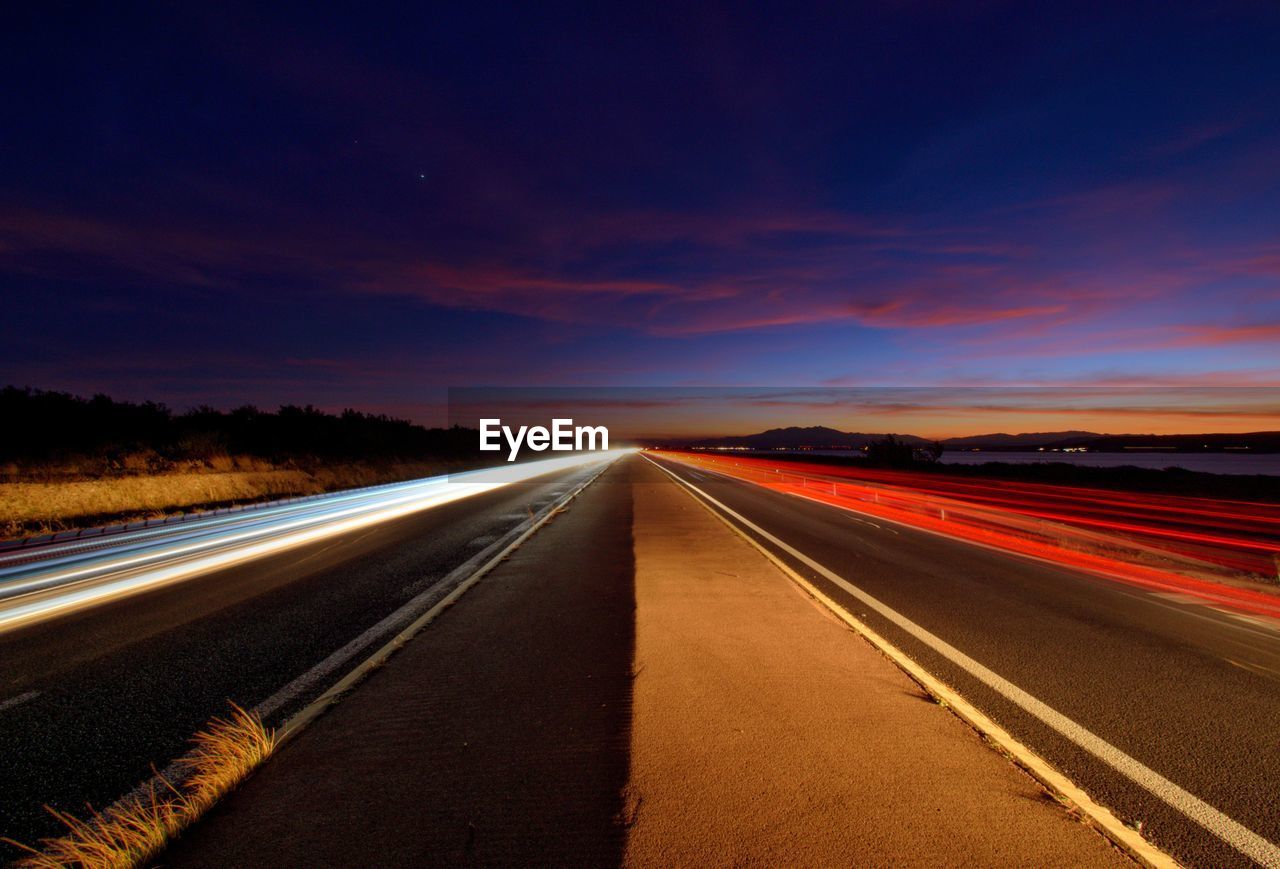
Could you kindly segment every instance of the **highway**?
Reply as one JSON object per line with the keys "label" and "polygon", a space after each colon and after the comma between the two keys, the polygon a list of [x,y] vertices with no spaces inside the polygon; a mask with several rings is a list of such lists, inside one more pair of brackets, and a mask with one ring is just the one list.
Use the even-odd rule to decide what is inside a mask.
{"label": "highway", "polygon": [[972,703],[1128,823],[1140,823],[1143,834],[1186,865],[1280,865],[1280,644],[1280,621],[1215,607],[1188,595],[1172,595],[1014,553],[1001,551],[730,477],[710,469],[647,453],[712,507],[863,622]]}
{"label": "highway", "polygon": [[[517,464],[489,474],[465,474],[357,491],[236,514],[43,547],[0,557],[0,757],[0,835],[28,842],[61,829],[41,807],[46,804],[83,815],[85,802],[102,809],[183,752],[188,738],[212,716],[226,713],[228,701],[263,711],[268,724],[277,725],[325,689],[591,477],[617,453]],[[17,853],[4,849],[0,863]]]}
{"label": "highway", "polygon": [[[513,465],[496,478],[458,476],[358,491],[0,556],[0,779],[0,834],[29,842],[59,829],[41,805],[82,813],[85,801],[102,808],[181,754],[190,735],[234,701],[278,726],[595,475],[612,456]],[[721,515],[978,708],[1148,838],[1187,865],[1280,865],[1277,785],[1280,773],[1280,621],[1249,610],[1260,593],[1249,589],[1236,610],[1206,598],[1104,577],[1073,566],[946,536],[936,523],[917,528],[884,515],[820,502],[823,489],[776,490],[659,454],[645,453]],[[1267,527],[1261,519],[1246,540],[1265,547]],[[1126,522],[1150,519],[1131,508]]]}

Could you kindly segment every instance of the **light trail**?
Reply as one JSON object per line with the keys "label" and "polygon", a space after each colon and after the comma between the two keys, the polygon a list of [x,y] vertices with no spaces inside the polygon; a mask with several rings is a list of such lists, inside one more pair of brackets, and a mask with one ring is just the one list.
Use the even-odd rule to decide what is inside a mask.
{"label": "light trail", "polygon": [[663,450],[664,457],[763,486],[972,543],[1029,556],[1157,590],[1186,594],[1243,612],[1280,618],[1280,596],[1248,587],[1251,582],[1275,581],[1280,561],[1280,504],[1252,503],[1051,486],[994,480],[953,480],[926,472],[898,471]]}
{"label": "light trail", "polygon": [[330,537],[353,531],[549,474],[610,462],[630,451],[612,450],[498,467],[334,494],[316,499],[97,538],[92,541],[73,540],[0,556],[0,633]]}

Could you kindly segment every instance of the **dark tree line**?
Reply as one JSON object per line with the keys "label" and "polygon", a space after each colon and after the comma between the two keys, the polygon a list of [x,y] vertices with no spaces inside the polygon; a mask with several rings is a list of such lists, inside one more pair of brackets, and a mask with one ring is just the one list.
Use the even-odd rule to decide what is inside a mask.
{"label": "dark tree line", "polygon": [[27,464],[83,457],[105,459],[141,452],[153,452],[166,460],[201,460],[221,455],[252,456],[275,462],[310,459],[339,460],[410,460],[430,458],[468,458],[477,455],[478,435],[472,428],[428,429],[405,420],[348,410],[335,415],[311,407],[285,406],[272,413],[248,405],[226,412],[203,406],[179,414],[162,404],[116,401],[102,394],[85,399],[70,394],[9,386],[0,391],[0,461]]}
{"label": "dark tree line", "polygon": [[944,448],[940,442],[934,442],[921,446],[912,444],[889,434],[883,438],[870,442],[864,449],[864,458],[867,463],[878,467],[901,468],[909,468],[921,465],[934,464],[940,459]]}

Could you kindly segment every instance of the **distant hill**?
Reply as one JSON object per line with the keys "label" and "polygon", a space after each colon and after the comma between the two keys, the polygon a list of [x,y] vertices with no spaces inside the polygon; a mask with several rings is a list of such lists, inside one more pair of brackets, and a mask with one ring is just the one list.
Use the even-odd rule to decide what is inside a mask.
{"label": "distant hill", "polygon": [[1006,449],[1035,448],[1052,445],[1072,444],[1104,437],[1100,434],[1084,431],[1061,431],[1014,434],[1000,433],[950,438],[942,441],[945,447],[957,449],[987,448]]}
{"label": "distant hill", "polygon": [[[1156,450],[1183,452],[1220,452],[1243,451],[1262,453],[1280,452],[1280,432],[1224,433],[1161,435],[1147,434],[1106,434],[1072,430],[1068,431],[1011,434],[999,433],[951,438],[941,441],[945,449],[955,451],[975,450],[1018,451],[1081,448],[1096,452],[1114,452]],[[869,443],[885,438],[886,434],[847,432],[821,426],[777,428],[751,435],[714,437],[666,443],[667,446],[759,450],[863,450]],[[897,438],[915,447],[933,442],[919,436],[895,434]]]}
{"label": "distant hill", "polygon": [[[761,450],[794,449],[840,449],[861,450],[869,443],[885,438],[885,434],[845,432],[823,426],[778,428],[751,435],[698,439],[685,442],[682,446],[713,448],[731,448]],[[895,435],[900,439],[909,443],[922,445],[930,442],[925,439],[910,435]]]}

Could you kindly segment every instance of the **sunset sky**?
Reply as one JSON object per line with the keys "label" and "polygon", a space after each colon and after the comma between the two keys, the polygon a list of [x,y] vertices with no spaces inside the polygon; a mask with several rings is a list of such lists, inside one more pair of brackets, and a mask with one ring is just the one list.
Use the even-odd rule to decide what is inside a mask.
{"label": "sunset sky", "polygon": [[510,425],[546,425],[551,418],[565,418],[607,426],[616,438],[645,440],[753,433],[770,427],[823,426],[846,431],[911,434],[935,439],[998,432],[1086,431],[1137,434],[1274,431],[1280,426],[1280,389],[1272,387],[1171,386],[989,387],[576,387],[466,387],[447,390],[448,423],[476,427],[482,418],[497,418]]}
{"label": "sunset sky", "polygon": [[[1062,418],[1037,411],[928,419],[918,433],[940,435],[1025,427],[1160,431],[1258,429],[1260,407],[1202,387],[1280,385],[1280,4],[1031,4],[915,2],[855,5],[631,4],[406,5],[396,14],[227,4],[137,7],[30,4],[10,11],[0,40],[7,122],[0,144],[0,382],[187,405],[314,403],[441,421],[447,386],[903,386],[1198,386],[1196,404],[1134,419],[1113,401],[1087,417],[1088,389]],[[777,424],[839,424],[849,418],[795,408],[733,423],[734,432]]]}

